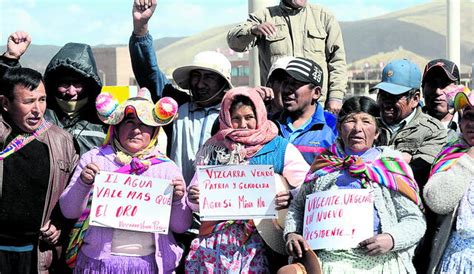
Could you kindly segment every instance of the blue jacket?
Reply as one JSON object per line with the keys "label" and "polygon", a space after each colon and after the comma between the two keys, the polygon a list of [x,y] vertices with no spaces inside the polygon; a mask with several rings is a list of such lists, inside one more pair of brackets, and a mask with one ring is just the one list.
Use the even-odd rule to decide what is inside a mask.
{"label": "blue jacket", "polygon": [[[335,116],[329,113],[326,114],[321,105],[319,103],[312,117],[310,122],[297,136],[291,143],[296,146],[301,153],[308,164],[312,163],[315,157],[319,155],[322,151],[330,146],[335,140],[336,136],[333,128],[328,126],[329,122],[326,122],[326,118],[331,119],[330,122],[335,126]],[[289,141],[291,132],[287,123],[288,113],[283,112],[280,118],[276,121],[279,127],[280,135]]]}

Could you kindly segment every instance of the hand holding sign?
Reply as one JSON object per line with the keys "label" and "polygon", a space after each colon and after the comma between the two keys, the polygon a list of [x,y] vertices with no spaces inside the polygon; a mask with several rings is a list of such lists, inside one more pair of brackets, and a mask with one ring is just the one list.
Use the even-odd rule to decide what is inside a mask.
{"label": "hand holding sign", "polygon": [[278,192],[275,198],[276,211],[277,210],[279,210],[284,209],[289,207],[290,202],[292,198],[291,192],[289,191],[280,191],[282,192]]}
{"label": "hand holding sign", "polygon": [[303,254],[303,250],[306,251],[310,249],[310,246],[302,236],[296,233],[290,233],[289,235],[288,233],[286,245],[288,253],[290,256],[297,257],[301,258]]}
{"label": "hand holding sign", "polygon": [[192,187],[191,185],[188,191],[188,198],[190,202],[195,204],[199,204],[199,194],[200,196],[199,186],[197,185],[193,185]]}
{"label": "hand holding sign", "polygon": [[173,201],[177,201],[181,200],[184,195],[185,191],[185,188],[183,179],[179,178],[172,180],[171,184],[173,187],[174,188],[173,193]]}
{"label": "hand holding sign", "polygon": [[94,163],[89,163],[82,171],[80,175],[80,179],[86,184],[90,185],[93,184],[94,181],[97,174],[100,170],[99,166]]}
{"label": "hand holding sign", "polygon": [[384,254],[389,252],[393,248],[394,244],[394,243],[393,239],[391,235],[387,233],[382,233],[370,238],[363,241],[359,243],[359,247],[367,253],[368,255],[373,256]]}

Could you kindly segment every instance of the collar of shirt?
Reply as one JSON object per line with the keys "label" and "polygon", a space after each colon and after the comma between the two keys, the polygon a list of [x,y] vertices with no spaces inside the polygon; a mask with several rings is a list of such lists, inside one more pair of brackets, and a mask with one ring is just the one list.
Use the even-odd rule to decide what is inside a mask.
{"label": "collar of shirt", "polygon": [[203,107],[199,106],[193,102],[189,103],[189,110],[190,112],[201,111],[205,111],[206,113],[212,110],[216,110],[220,111],[221,107],[221,105],[219,104],[213,106],[207,107]]}
{"label": "collar of shirt", "polygon": [[411,114],[400,122],[400,123],[392,125],[389,125],[384,122],[382,118],[381,122],[385,125],[387,129],[389,129],[392,134],[396,132],[397,132],[408,124],[413,119],[415,115],[417,110],[415,109]]}

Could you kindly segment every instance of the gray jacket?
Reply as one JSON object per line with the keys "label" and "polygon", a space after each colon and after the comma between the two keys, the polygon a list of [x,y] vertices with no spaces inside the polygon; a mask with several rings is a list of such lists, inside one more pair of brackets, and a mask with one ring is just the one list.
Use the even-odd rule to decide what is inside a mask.
{"label": "gray jacket", "polygon": [[[280,5],[266,8],[250,15],[247,21],[234,27],[228,32],[227,41],[230,48],[239,52],[246,51],[258,45],[259,53],[260,73],[261,83],[265,84],[270,66],[278,59],[284,56],[304,57],[313,60],[323,68],[323,80],[322,95],[319,101],[324,105],[326,98],[335,99],[343,99],[346,90],[347,80],[347,72],[344,45],[340,27],[334,15],[320,5],[308,4],[304,8],[297,10],[287,7],[282,1]],[[269,37],[258,37],[251,33],[251,27],[265,22],[273,23],[277,29],[277,35]]]}
{"label": "gray jacket", "polygon": [[[413,256],[416,245],[424,235],[426,228],[426,223],[422,212],[416,204],[398,192],[392,191],[387,188],[374,184],[374,205],[379,215],[381,227],[381,233],[387,233],[391,235],[394,241],[394,246],[391,252],[395,252],[404,264],[408,273],[416,273],[412,261]],[[336,181],[341,172],[333,172],[310,182],[303,184],[295,200],[291,202],[285,224],[284,235],[294,232],[302,235],[303,227],[303,221],[306,196],[315,192],[337,189]],[[401,154],[393,150],[384,146],[380,157],[395,157]]]}
{"label": "gray jacket", "polygon": [[442,221],[441,226],[434,239],[431,253],[428,273],[432,273],[439,272],[438,266],[441,260],[449,238],[456,220],[458,205],[466,192],[474,176],[474,159],[467,155],[463,155],[449,170],[443,172],[435,173],[429,180],[425,186],[423,194],[427,206],[434,212],[441,215]]}

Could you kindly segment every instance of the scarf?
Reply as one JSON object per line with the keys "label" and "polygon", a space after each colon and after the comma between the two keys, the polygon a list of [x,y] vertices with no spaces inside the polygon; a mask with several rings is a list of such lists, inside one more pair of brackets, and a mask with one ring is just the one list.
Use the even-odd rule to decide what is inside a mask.
{"label": "scarf", "polygon": [[69,118],[73,118],[77,116],[82,109],[86,106],[88,102],[88,98],[87,97],[79,100],[64,100],[60,98],[56,97],[55,98],[58,105],[61,109]]}
{"label": "scarf", "polygon": [[470,146],[466,144],[463,140],[460,140],[447,145],[447,146],[435,159],[430,173],[430,177],[434,175],[435,173],[449,170],[453,166],[454,166],[461,156],[463,156],[470,148]]}
{"label": "scarf", "polygon": [[391,190],[397,191],[418,205],[421,209],[423,208],[419,192],[418,186],[411,173],[409,165],[404,161],[400,159],[391,157],[382,157],[372,162],[364,162],[360,157],[353,155],[347,155],[339,149],[335,143],[315,159],[306,178],[306,182],[336,171],[347,170],[350,175],[359,179],[360,183],[363,188],[368,188],[369,184],[376,183]]}
{"label": "scarf", "polygon": [[39,127],[35,129],[32,133],[27,133],[21,134],[15,137],[0,153],[0,161],[5,159],[6,158],[19,150],[45,132],[50,128],[52,124],[49,122],[43,119],[43,120]]}
{"label": "scarf", "polygon": [[[81,247],[84,242],[85,235],[89,227],[90,215],[91,206],[93,197],[93,188],[89,195],[86,207],[77,221],[69,235],[69,242],[66,250],[65,257],[67,265],[71,268],[74,268],[77,260],[77,256],[79,251]],[[157,154],[149,157],[147,159],[141,160],[135,158],[132,160],[130,165],[125,165],[114,171],[118,173],[131,174],[135,174],[139,175],[146,171],[150,166],[162,163],[172,161],[167,157],[157,151]],[[140,164],[136,162],[148,161],[150,164]]]}
{"label": "scarf", "polygon": [[[205,143],[205,146],[212,147],[222,147],[226,148],[230,151],[237,151],[239,155],[242,159],[248,159],[252,157],[267,143],[277,136],[278,132],[278,129],[275,124],[267,119],[267,114],[265,106],[262,99],[259,94],[255,89],[247,87],[239,87],[228,91],[225,95],[222,102],[219,117],[220,130]],[[252,102],[255,108],[256,113],[255,113],[257,124],[256,129],[234,129],[232,126],[232,122],[230,110],[234,98],[239,95],[247,96]],[[237,147],[241,144],[241,148]]]}

